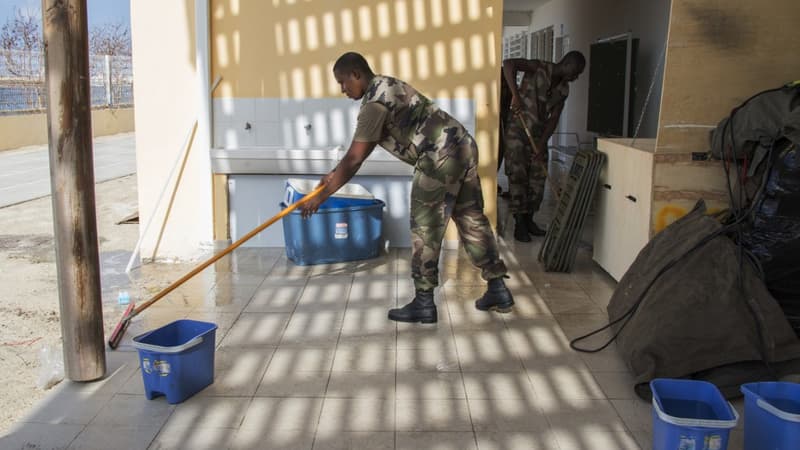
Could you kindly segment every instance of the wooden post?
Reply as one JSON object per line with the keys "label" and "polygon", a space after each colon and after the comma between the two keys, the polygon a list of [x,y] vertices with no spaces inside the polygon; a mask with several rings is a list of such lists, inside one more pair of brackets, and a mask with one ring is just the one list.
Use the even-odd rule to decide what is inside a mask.
{"label": "wooden post", "polygon": [[89,381],[104,377],[106,366],[95,208],[87,19],[86,0],[42,0],[48,104],[47,109],[52,199],[59,296],[66,377],[74,381]]}

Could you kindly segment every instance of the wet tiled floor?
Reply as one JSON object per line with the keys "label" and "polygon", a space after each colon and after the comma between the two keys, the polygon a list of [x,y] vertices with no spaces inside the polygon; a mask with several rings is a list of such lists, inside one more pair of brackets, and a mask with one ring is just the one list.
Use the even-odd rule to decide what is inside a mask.
{"label": "wet tiled floor", "polygon": [[[440,318],[437,325],[397,324],[386,319],[387,309],[406,303],[413,294],[407,249],[392,249],[371,261],[302,267],[291,264],[281,249],[239,249],[140,315],[130,327],[120,349],[108,352],[108,377],[93,383],[63,382],[0,442],[2,449],[58,448],[91,449],[245,448],[260,449],[626,449],[651,448],[651,409],[633,393],[631,378],[613,346],[595,355],[571,351],[569,340],[607,323],[605,308],[616,283],[591,261],[589,252],[581,249],[573,274],[545,273],[536,259],[541,238],[530,244],[501,243],[517,305],[512,313],[503,315],[477,311],[472,304],[484,291],[484,283],[461,251],[445,251],[441,263],[441,286],[435,291]],[[215,383],[181,404],[169,405],[163,397],[147,401],[131,337],[183,317],[217,323]],[[151,286],[133,294],[145,299],[183,274],[185,267],[146,265],[134,274]],[[106,310],[106,320],[111,327],[122,314],[121,307]],[[729,449],[741,449],[741,426],[733,431]]]}

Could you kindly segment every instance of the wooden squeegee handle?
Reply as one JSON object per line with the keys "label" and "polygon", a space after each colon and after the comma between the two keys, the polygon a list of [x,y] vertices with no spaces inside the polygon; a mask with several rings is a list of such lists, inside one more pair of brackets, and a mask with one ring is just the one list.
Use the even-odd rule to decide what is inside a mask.
{"label": "wooden squeegee handle", "polygon": [[242,237],[220,252],[216,254],[173,283],[145,302],[135,308],[132,312],[126,319],[132,318],[168,294],[194,276],[215,262],[228,254],[250,239],[257,234],[284,217],[303,204],[320,194],[325,186],[321,185],[298,201],[290,205],[277,214]]}

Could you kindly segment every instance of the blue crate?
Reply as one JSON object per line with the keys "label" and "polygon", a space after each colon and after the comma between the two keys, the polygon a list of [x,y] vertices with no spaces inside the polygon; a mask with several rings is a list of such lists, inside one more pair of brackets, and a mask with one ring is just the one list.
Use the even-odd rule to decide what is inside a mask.
{"label": "blue crate", "polygon": [[[374,198],[372,194],[360,184],[352,183],[348,183],[327,199],[320,205],[319,209],[340,208],[355,206],[369,206],[374,204]],[[289,204],[297,202],[317,186],[319,180],[297,179],[291,178],[287,180],[284,198],[284,203]]]}
{"label": "blue crate", "polygon": [[718,389],[712,384],[704,381],[669,379],[654,379],[649,383],[653,394],[653,450],[699,450],[708,449],[723,450],[727,449],[730,430],[736,426],[738,416],[735,410],[724,398]]}
{"label": "blue crate", "polygon": [[176,321],[157,329],[138,336],[133,339],[133,345],[138,351],[146,398],[152,399],[163,394],[171,405],[182,402],[212,383],[214,376],[214,357],[216,324],[185,319]]}
{"label": "blue crate", "polygon": [[785,382],[761,382],[744,384],[740,388],[745,397],[744,436],[744,450],[785,450],[796,449],[800,447],[800,384]]}
{"label": "blue crate", "polygon": [[[377,257],[382,247],[382,217],[385,204],[380,200],[373,200],[367,205],[320,209],[308,219],[303,219],[299,210],[295,210],[283,219],[284,238],[287,257],[296,264],[301,265],[321,264],[368,259]],[[281,209],[286,207],[286,203],[281,203]]]}

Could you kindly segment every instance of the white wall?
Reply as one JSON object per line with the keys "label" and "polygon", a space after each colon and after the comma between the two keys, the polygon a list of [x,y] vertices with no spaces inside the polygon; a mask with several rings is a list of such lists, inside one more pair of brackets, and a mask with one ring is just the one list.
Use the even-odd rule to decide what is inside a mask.
{"label": "white wall", "polygon": [[[199,110],[196,85],[193,1],[135,0],[131,5],[132,42],[133,46],[137,170],[140,220],[144,226],[153,215],[153,224],[143,240],[141,255],[146,258],[152,258],[174,180],[173,178],[159,209],[152,214],[163,187],[178,156],[183,150],[184,141]],[[213,237],[210,155],[208,145],[197,144],[197,139],[190,152],[171,212],[158,249],[157,258],[174,259],[192,259],[199,255],[203,245],[211,245]]]}
{"label": "white wall", "polygon": [[[670,7],[670,0],[552,0],[534,11],[529,31],[534,31],[553,25],[556,37],[565,34],[569,36],[569,50],[579,50],[589,59],[590,45],[598,39],[621,34],[630,30],[640,40],[637,69],[637,80],[638,88],[631,118],[634,124],[638,122],[647,91],[652,80],[657,61],[662,54],[667,35]],[[562,131],[579,132],[582,141],[590,141],[595,134],[586,132],[588,92],[588,67],[583,75],[570,86],[570,93],[560,127]],[[661,65],[638,137],[656,137],[663,70]],[[570,145],[575,141],[567,141]]]}

